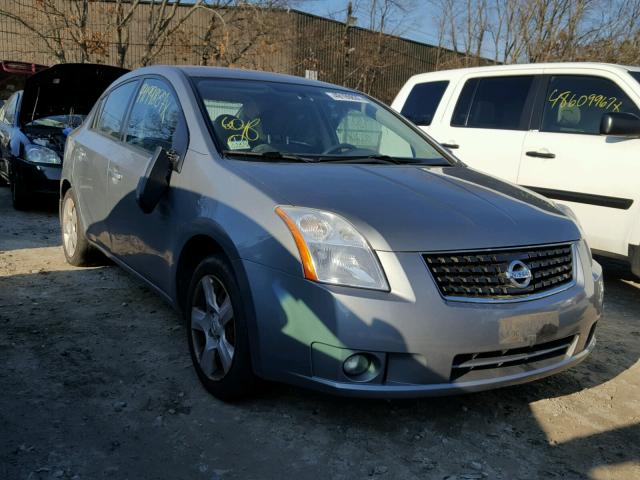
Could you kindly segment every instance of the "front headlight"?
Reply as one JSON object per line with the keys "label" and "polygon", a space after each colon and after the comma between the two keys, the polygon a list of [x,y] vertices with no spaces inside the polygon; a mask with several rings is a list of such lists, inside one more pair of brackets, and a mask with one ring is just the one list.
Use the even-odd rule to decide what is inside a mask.
{"label": "front headlight", "polygon": [[57,164],[61,164],[61,160],[59,156],[52,150],[48,148],[42,146],[36,145],[32,145],[27,147],[25,151],[25,156],[26,160],[36,163]]}
{"label": "front headlight", "polygon": [[590,265],[593,261],[592,253],[588,244],[586,238],[584,231],[580,222],[575,214],[571,208],[565,205],[554,202],[555,206],[563,213],[569,218],[572,219],[577,226],[580,232],[581,236],[581,241],[584,245],[588,257]]}
{"label": "front headlight", "polygon": [[311,280],[333,284],[381,290],[389,290],[384,274],[377,258],[362,235],[347,221],[334,213],[308,208],[278,206],[275,212],[283,219],[293,236],[300,255],[305,277]]}

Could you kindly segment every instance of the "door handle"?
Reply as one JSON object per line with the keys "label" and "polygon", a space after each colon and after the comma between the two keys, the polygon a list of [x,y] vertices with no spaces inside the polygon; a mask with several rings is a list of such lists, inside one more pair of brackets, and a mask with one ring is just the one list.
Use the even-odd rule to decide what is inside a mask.
{"label": "door handle", "polygon": [[451,141],[447,143],[441,143],[442,146],[448,149],[458,149],[459,147],[459,145],[454,142],[456,141]]}
{"label": "door handle", "polygon": [[526,154],[527,156],[539,158],[551,159],[555,158],[555,154],[554,154],[550,152],[545,149],[546,150],[534,151],[527,151]]}

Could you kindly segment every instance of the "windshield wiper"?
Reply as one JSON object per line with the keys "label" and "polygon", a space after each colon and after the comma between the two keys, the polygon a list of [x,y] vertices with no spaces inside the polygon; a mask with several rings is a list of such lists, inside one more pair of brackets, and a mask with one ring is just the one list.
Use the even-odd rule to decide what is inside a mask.
{"label": "windshield wiper", "polygon": [[450,165],[446,162],[437,162],[437,163],[425,161],[424,159],[407,159],[397,158],[382,154],[371,154],[373,155],[335,156],[319,156],[313,160],[319,162],[344,163],[378,163],[400,165],[425,165],[429,166],[438,165]]}
{"label": "windshield wiper", "polygon": [[223,155],[231,157],[252,157],[259,161],[296,161],[310,163],[314,162],[315,160],[297,155],[293,154],[285,153],[278,151],[254,152],[249,151],[227,150],[223,150]]}
{"label": "windshield wiper", "polygon": [[313,161],[321,163],[327,162],[336,163],[371,163],[400,164],[404,164],[408,162],[385,155],[379,154],[375,154],[371,155],[343,156],[339,155],[333,156],[319,156],[313,159]]}

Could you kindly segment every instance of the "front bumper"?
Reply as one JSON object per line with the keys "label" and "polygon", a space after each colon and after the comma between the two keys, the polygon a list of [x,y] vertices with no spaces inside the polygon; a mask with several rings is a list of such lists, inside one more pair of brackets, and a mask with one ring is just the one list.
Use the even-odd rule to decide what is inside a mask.
{"label": "front bumper", "polygon": [[[252,346],[254,370],[259,376],[344,395],[367,397],[415,397],[476,391],[532,381],[569,368],[586,358],[595,345],[594,327],[602,312],[602,272],[596,263],[593,269],[586,263],[587,253],[579,248],[576,284],[569,289],[541,299],[510,303],[467,303],[446,301],[440,294],[418,253],[377,252],[389,281],[391,293],[317,284],[256,263],[244,261],[255,311],[255,325]],[[510,359],[523,357],[514,354],[546,345],[554,345],[567,341],[567,348],[526,361],[499,363],[464,372],[454,367],[461,357],[471,358],[504,354]],[[350,380],[342,369],[342,363],[350,354],[364,351],[378,359],[379,374],[365,382]]]}
{"label": "front bumper", "polygon": [[62,165],[54,165],[36,164],[16,157],[12,161],[12,175],[28,192],[43,194],[59,194]]}

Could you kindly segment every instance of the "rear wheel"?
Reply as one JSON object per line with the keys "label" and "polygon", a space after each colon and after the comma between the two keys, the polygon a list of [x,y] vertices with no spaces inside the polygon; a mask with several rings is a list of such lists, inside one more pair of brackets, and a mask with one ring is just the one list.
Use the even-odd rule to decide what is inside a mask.
{"label": "rear wheel", "polygon": [[190,285],[185,312],[189,345],[192,360],[200,381],[207,390],[221,400],[230,401],[246,396],[254,387],[255,379],[251,366],[247,326],[239,291],[235,277],[226,261],[217,255],[204,260],[196,269]]}
{"label": "rear wheel", "polygon": [[61,213],[61,223],[64,255],[68,263],[75,266],[86,266],[91,264],[91,260],[94,253],[92,248],[85,237],[80,218],[78,214],[76,200],[72,189],[68,189],[63,198]]}

